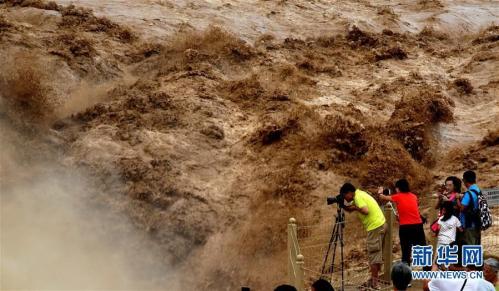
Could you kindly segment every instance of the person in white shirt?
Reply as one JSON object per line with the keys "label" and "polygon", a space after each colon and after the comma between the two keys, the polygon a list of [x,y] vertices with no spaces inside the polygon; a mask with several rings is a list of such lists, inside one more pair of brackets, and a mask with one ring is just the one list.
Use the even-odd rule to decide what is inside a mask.
{"label": "person in white shirt", "polygon": [[[442,216],[439,218],[438,223],[439,228],[438,233],[437,247],[435,253],[437,255],[438,248],[442,246],[446,246],[450,245],[455,242],[456,238],[456,233],[458,229],[461,233],[463,230],[460,221],[457,217],[453,215],[454,211],[454,207],[453,202],[447,201],[442,204]],[[436,261],[438,256],[435,254],[433,265],[436,266]],[[441,269],[446,269],[442,266],[440,266]]]}
{"label": "person in white shirt", "polygon": [[430,291],[495,291],[494,286],[489,282],[485,280],[481,279],[434,279],[429,282],[428,287]]}
{"label": "person in white shirt", "polygon": [[[495,291],[495,288],[493,284],[483,279],[434,279],[430,281],[426,281],[423,290],[426,291]],[[470,271],[471,269],[456,268],[451,269],[454,271],[463,270]],[[438,271],[437,267],[435,265],[432,267],[432,271]]]}
{"label": "person in white shirt", "polygon": [[437,250],[439,246],[449,245],[456,241],[456,234],[457,230],[463,231],[460,220],[455,216],[453,215],[454,211],[454,206],[451,201],[446,201],[443,205],[443,213],[442,217],[438,221],[439,228],[438,235],[438,243]]}

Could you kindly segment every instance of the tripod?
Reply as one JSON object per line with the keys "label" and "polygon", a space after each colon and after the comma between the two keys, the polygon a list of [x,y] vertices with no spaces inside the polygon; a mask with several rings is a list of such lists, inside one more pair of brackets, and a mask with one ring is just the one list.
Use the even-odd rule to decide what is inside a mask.
{"label": "tripod", "polygon": [[[345,217],[343,208],[338,205],[337,213],[331,237],[328,246],[327,250],[324,257],[324,260],[321,272],[321,277],[325,277],[326,274],[331,274],[331,278],[334,271],[334,265],[336,254],[336,248],[339,240],[340,245],[341,283],[341,289],[339,290],[344,290],[344,250],[343,229],[345,225]],[[330,266],[326,266],[331,250],[332,247],[332,258]]]}

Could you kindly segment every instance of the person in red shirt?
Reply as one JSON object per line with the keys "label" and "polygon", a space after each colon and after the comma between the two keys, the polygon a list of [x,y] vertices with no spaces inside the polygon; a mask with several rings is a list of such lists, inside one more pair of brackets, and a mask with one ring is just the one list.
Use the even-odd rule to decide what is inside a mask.
{"label": "person in red shirt", "polygon": [[424,231],[422,218],[419,211],[418,199],[416,195],[410,192],[408,180],[404,179],[396,181],[395,186],[396,194],[392,195],[383,195],[383,188],[378,189],[378,193],[381,200],[394,202],[398,212],[398,218],[400,226],[399,229],[399,234],[402,256],[402,261],[410,265],[411,261],[412,246],[418,245],[422,246],[426,245],[426,240]]}

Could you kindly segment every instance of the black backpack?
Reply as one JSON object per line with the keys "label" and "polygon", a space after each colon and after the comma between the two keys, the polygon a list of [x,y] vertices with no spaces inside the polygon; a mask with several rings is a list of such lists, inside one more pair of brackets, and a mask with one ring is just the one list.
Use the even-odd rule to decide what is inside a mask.
{"label": "black backpack", "polygon": [[490,214],[490,210],[486,199],[482,192],[478,192],[475,190],[469,190],[476,194],[478,199],[478,214],[477,212],[478,217],[476,220],[480,226],[481,230],[485,230],[489,228],[492,224],[492,215]]}

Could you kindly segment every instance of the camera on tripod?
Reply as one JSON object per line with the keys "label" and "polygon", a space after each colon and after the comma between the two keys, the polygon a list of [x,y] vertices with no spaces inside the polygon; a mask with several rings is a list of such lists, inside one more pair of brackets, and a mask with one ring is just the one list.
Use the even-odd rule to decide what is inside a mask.
{"label": "camera on tripod", "polygon": [[344,202],[344,196],[341,194],[339,194],[335,196],[328,196],[327,199],[327,205],[330,205],[336,203],[338,204],[338,207],[343,208],[345,207]]}

